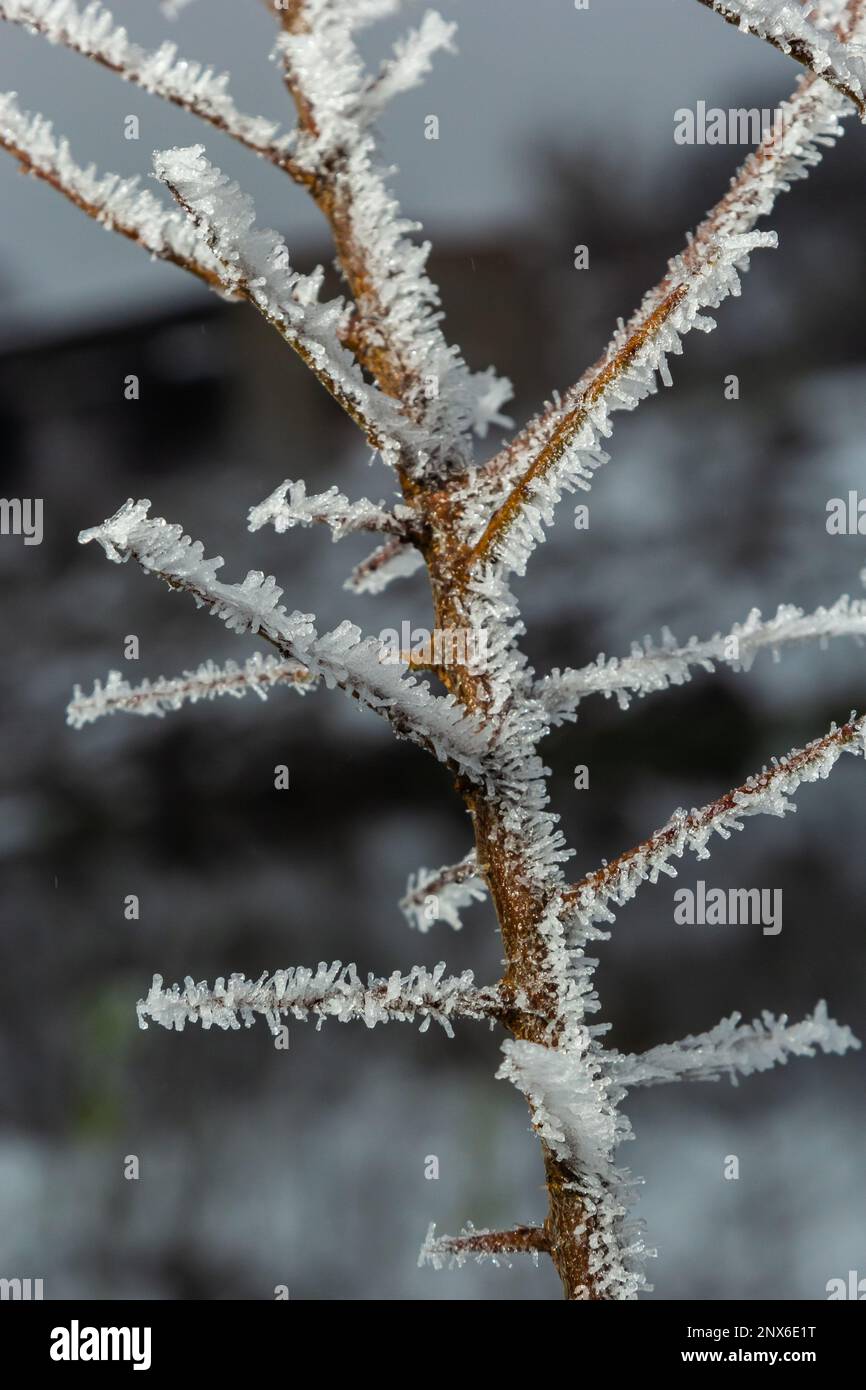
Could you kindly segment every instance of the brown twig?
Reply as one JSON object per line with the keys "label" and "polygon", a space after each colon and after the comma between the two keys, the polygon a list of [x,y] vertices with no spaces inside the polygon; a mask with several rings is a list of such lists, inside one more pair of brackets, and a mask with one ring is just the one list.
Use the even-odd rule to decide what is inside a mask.
{"label": "brown twig", "polygon": [[[345,160],[344,151],[332,151],[325,170],[315,175],[308,175],[308,191],[328,223],[333,239],[337,260],[354,302],[353,316],[346,331],[347,339],[359,361],[386,395],[405,402],[416,394],[419,382],[416,365],[403,360],[381,330],[387,317],[368,267],[364,248],[355,234],[352,199],[345,180],[340,177]],[[283,80],[293,100],[300,130],[314,139],[318,134],[313,105],[299,80],[286,65]],[[263,0],[288,35],[303,32],[309,27],[305,12],[306,0],[288,0],[285,5]]]}
{"label": "brown twig", "polygon": [[[811,73],[800,81],[787,103],[791,113],[787,121],[769,133],[749,155],[731,181],[727,191],[702,220],[658,284],[644,296],[640,306],[627,323],[625,331],[629,339],[645,328],[651,314],[661,305],[677,284],[675,264],[689,273],[695,271],[722,231],[735,229],[732,225],[741,217],[748,216],[754,204],[761,179],[774,165],[784,161],[786,128],[792,118],[807,119],[822,103],[819,77]],[[509,477],[521,455],[540,440],[539,448],[547,447],[558,425],[559,411],[557,405],[548,405],[487,462],[483,475],[490,481]],[[580,402],[591,385],[615,355],[615,349],[611,344],[568,392],[567,398]],[[842,42],[852,37],[866,14],[866,0],[848,0],[847,8],[834,32]]]}
{"label": "brown twig", "polygon": [[18,161],[21,172],[43,181],[60,193],[72,204],[91,218],[141,247],[151,256],[175,265],[193,275],[212,288],[225,290],[225,285],[219,273],[191,257],[180,254],[166,245],[156,248],[147,245],[137,228],[113,215],[109,215],[97,204],[90,202],[63,182],[57,171],[42,168],[34,162],[28,153],[20,148],[10,139],[0,136],[0,146]]}
{"label": "brown twig", "polygon": [[[152,95],[156,95],[208,124],[215,129],[232,137],[250,151],[285,171],[299,184],[306,185],[310,178],[292,158],[273,145],[261,143],[241,133],[217,113],[210,111],[206,105],[194,99],[190,99],[143,84],[140,77],[121,63],[113,60],[107,54],[91,51],[68,37],[60,41],[67,49],[89,59],[105,69],[118,75],[133,85],[139,86]],[[48,25],[37,18],[27,20],[26,29],[52,40]]]}
{"label": "brown twig", "polygon": [[[236,294],[250,303],[277,332],[301,359],[320,383],[362,432],[372,448],[377,451],[383,449],[386,443],[374,421],[367,416],[359,404],[349,395],[321,362],[301,336],[294,332],[284,318],[278,318],[264,307],[243,275],[236,266],[231,268],[236,278],[231,283]],[[200,229],[207,244],[216,258],[220,259],[215,235],[211,229],[202,225],[201,219],[172,182],[166,178],[165,183],[177,203]]]}
{"label": "brown twig", "polygon": [[516,519],[526,502],[533,483],[547,474],[556,464],[587,421],[591,409],[612,383],[625,373],[643,347],[650,341],[686,296],[687,286],[680,283],[632,333],[613,358],[602,366],[587,387],[578,404],[568,411],[549,440],[529,465],[490,520],[482,535],[469,552],[463,567],[467,573],[488,557]]}
{"label": "brown twig", "polygon": [[530,1253],[549,1253],[549,1242],[547,1232],[544,1227],[521,1225],[505,1231],[480,1231],[468,1230],[457,1236],[432,1237],[424,1253],[425,1258],[437,1263],[448,1258],[459,1264],[467,1257],[494,1257]]}
{"label": "brown twig", "polygon": [[851,101],[864,121],[866,118],[866,102],[861,94],[856,93],[832,68],[823,70],[816,66],[816,51],[806,40],[792,37],[782,38],[762,33],[754,27],[734,8],[728,9],[722,0],[699,0],[700,4],[723,19],[728,24],[763,40],[775,49],[791,58]]}
{"label": "brown twig", "polygon": [[741,785],[728,791],[702,808],[672,822],[590,874],[568,890],[565,896],[568,903],[578,908],[585,900],[615,895],[617,880],[640,861],[658,863],[686,837],[697,835],[729,816],[748,812],[750,799],[761,796],[776,784],[806,773],[831,749],[845,749],[863,738],[866,720],[864,716],[852,720],[770,766]]}

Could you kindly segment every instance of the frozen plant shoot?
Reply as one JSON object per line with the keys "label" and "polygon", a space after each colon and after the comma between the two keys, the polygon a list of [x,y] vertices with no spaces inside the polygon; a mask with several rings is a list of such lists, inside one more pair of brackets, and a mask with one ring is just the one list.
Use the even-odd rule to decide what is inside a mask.
{"label": "frozen plant shoot", "polygon": [[723,300],[738,294],[752,255],[776,247],[776,236],[757,224],[842,134],[845,117],[864,117],[865,1],[700,0],[722,20],[790,55],[804,70],[781,115],[627,323],[620,323],[598,360],[499,447],[484,445],[492,428],[508,428],[509,383],[490,369],[474,372],[444,335],[438,291],[425,271],[428,251],[396,204],[377,153],[376,121],[389,102],[422,81],[437,53],[453,51],[455,26],[429,10],[373,72],[360,58],[359,31],[401,8],[400,0],[265,0],[275,22],[275,59],[295,115],[291,130],[239,110],[224,77],[180,56],[173,42],[150,52],[133,41],[100,4],[63,0],[0,0],[0,18],[93,60],[232,137],[310,195],[328,222],[346,293],[324,300],[322,270],[297,270],[281,235],[258,225],[252,200],[210,161],[204,143],[155,153],[156,190],[81,163],[44,115],[27,113],[13,92],[0,96],[0,142],[19,164],[96,220],[234,300],[249,302],[300,358],[394,474],[393,500],[351,500],[335,488],[311,495],[302,481],[275,479],[272,495],[250,507],[249,529],[325,525],[336,539],[371,532],[372,552],[347,580],[347,589],[374,593],[425,567],[437,631],[466,638],[439,663],[434,648],[388,651],[349,620],[322,632],[313,615],[294,610],[274,578],[256,570],[235,581],[182,526],[152,515],[148,500],[128,500],[109,519],[80,534],[115,562],[131,561],[240,633],[260,637],[265,651],[243,664],[214,665],[133,686],[114,672],[88,695],[76,689],[67,717],[76,728],[114,712],[163,715],[187,702],[249,692],[337,690],[443,764],[471,818],[475,842],[458,865],[413,873],[401,907],[411,926],[427,932],[436,918],[457,928],[461,913],[488,894],[495,908],[506,961],[501,980],[489,985],[417,966],[379,979],[337,962],[165,987],[159,974],[138,1007],[139,1019],[181,1031],[188,1022],[231,1029],[262,1019],[277,1033],[285,1018],[454,1026],[478,1019],[506,1034],[499,1073],[523,1094],[540,1147],[549,1205],[543,1224],[427,1237],[420,1257],[434,1265],[526,1253],[552,1260],[569,1300],[630,1300],[646,1289],[644,1237],[631,1219],[635,1181],[621,1164],[620,1147],[632,1132],[622,1104],[635,1086],[749,1075],[794,1058],[860,1047],[820,1001],[805,1020],[726,1018],[703,1033],[628,1056],[607,1046],[594,979],[595,959],[621,907],[687,853],[706,859],[713,843],[756,815],[785,815],[800,784],[826,778],[843,753],[864,754],[866,722],[853,714],[699,809],[676,810],[658,831],[574,883],[565,871],[572,855],[552,813],[539,745],[552,727],[575,719],[581,701],[602,694],[622,706],[724,663],[746,671],[762,649],[866,633],[866,603],[843,597],[811,613],[786,605],[768,620],[754,610],[729,633],[679,644],[669,632],[621,657],[536,675],[520,646],[524,630],[510,583],[525,573],[566,492],[587,492],[607,456],[617,411],[632,411],[671,379],[669,364],[692,330],[710,331]]}

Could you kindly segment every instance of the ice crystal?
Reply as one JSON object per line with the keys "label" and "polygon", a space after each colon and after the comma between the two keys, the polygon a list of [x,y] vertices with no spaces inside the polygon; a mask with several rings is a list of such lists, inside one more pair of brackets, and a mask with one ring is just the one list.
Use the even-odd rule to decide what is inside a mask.
{"label": "ice crystal", "polygon": [[777,661],[784,646],[815,640],[824,648],[831,637],[850,636],[859,641],[866,635],[866,601],[842,596],[828,608],[820,607],[810,613],[792,605],[780,605],[773,619],[763,620],[759,609],[752,609],[746,619],[726,632],[703,641],[694,636],[681,646],[666,627],[658,645],[647,636],[642,643],[634,643],[628,658],[599,656],[595,662],[577,670],[555,670],[537,684],[536,694],[554,725],[575,717],[579,702],[594,692],[615,697],[621,709],[627,709],[632,698],[687,683],[695,666],[711,672],[720,664],[726,664],[736,671],[749,671],[757,654],[766,648]]}
{"label": "ice crystal", "polygon": [[116,24],[110,11],[99,3],[86,3],[81,10],[73,0],[0,0],[0,18],[19,24],[116,70],[127,80],[190,110],[262,153],[280,159],[291,144],[291,136],[280,135],[277,123],[260,117],[249,117],[238,110],[228,90],[229,74],[215,74],[212,68],[178,57],[177,46],[168,41],[151,53],[130,40],[125,28]]}
{"label": "ice crystal", "polygon": [[809,13],[811,5],[804,6],[799,0],[701,0],[704,4],[746,32],[769,41],[786,53],[792,53],[816,74],[838,85],[861,102],[861,113],[866,121],[866,109],[862,109],[862,101],[866,79],[866,64],[862,53],[840,39],[837,34],[815,23]]}
{"label": "ice crystal", "polygon": [[250,531],[256,531],[270,523],[279,534],[295,526],[308,526],[320,522],[330,527],[334,541],[359,530],[390,532],[401,536],[405,529],[405,521],[412,515],[408,508],[398,507],[390,511],[383,503],[375,504],[364,498],[352,504],[334,485],[324,493],[308,495],[303,480],[295,482],[286,479],[265,501],[250,509],[248,520]]}
{"label": "ice crystal", "polygon": [[778,1019],[766,1011],[750,1024],[744,1023],[739,1013],[732,1014],[706,1033],[690,1035],[676,1043],[660,1045],[642,1054],[610,1054],[608,1065],[619,1084],[627,1088],[642,1085],[653,1085],[685,1079],[714,1080],[727,1076],[735,1086],[739,1076],[748,1076],[786,1063],[790,1057],[814,1057],[818,1048],[822,1053],[841,1055],[850,1050],[860,1050],[861,1044],[850,1029],[829,1017],[825,1000],[820,1000],[812,1015],[795,1024],[789,1024],[785,1014]]}
{"label": "ice crystal", "polygon": [[43,116],[22,111],[13,92],[0,93],[0,143],[12,153],[24,157],[35,174],[58,182],[71,200],[89,210],[101,223],[136,239],[155,256],[179,260],[197,269],[201,274],[221,279],[221,267],[211,251],[203,244],[186,218],[173,208],[165,206],[146,189],[141,188],[139,177],[125,178],[113,173],[99,175],[91,164],[86,169],[75,162],[66,139],[55,137],[52,123]]}
{"label": "ice crystal", "polygon": [[476,901],[481,901],[487,896],[486,884],[479,874],[476,855],[474,849],[459,863],[433,872],[421,867],[409,878],[406,894],[399,904],[410,925],[425,934],[435,921],[445,922],[455,930],[462,928],[461,911]]}
{"label": "ice crystal", "polygon": [[275,686],[285,686],[303,695],[316,685],[308,669],[299,662],[257,653],[241,666],[231,660],[220,666],[211,661],[204,662],[195,670],[170,679],[162,677],[133,685],[117,671],[110,671],[104,685],[97,681],[91,695],[86,696],[77,685],[67,711],[67,723],[78,730],[104,716],[120,712],[160,717],[183,706],[225,695],[240,698],[251,691],[264,700]]}
{"label": "ice crystal", "polygon": [[452,761],[471,776],[481,778],[492,749],[489,733],[451,696],[433,696],[428,684],[404,675],[400,667],[383,660],[379,640],[363,637],[358,627],[346,621],[320,637],[314,626],[312,616],[296,610],[290,615],[280,601],[283,592],[273,577],[252,570],[241,584],[226,585],[216,577],[224,562],[221,556],[206,558],[202,543],[185,535],[181,526],[148,516],[150,501],[130,499],[112,518],[79,534],[81,543],[99,542],[110,560],[121,563],[133,557],[144,570],[158,576],[171,587],[186,592],[235,632],[258,634],[270,641],[285,658],[299,662],[330,688],[339,686],[363,705],[388,719],[395,733],[422,743],[444,761]]}
{"label": "ice crystal", "polygon": [[250,980],[239,974],[217,979],[213,987],[186,978],[183,987],[177,984],[166,990],[161,975],[155,975],[148,996],[137,1005],[140,1027],[147,1028],[149,1019],[168,1029],[183,1030],[187,1023],[199,1022],[205,1030],[213,1026],[226,1030],[252,1026],[257,1015],[264,1018],[273,1033],[279,1033],[284,1018],[289,1017],[302,1021],[313,1015],[319,1028],[330,1017],[340,1022],[361,1021],[370,1029],[380,1022],[421,1020],[420,1031],[426,1031],[433,1020],[451,1037],[453,1017],[484,1020],[495,1016],[500,1007],[496,990],[476,988],[471,970],[456,976],[445,976],[444,962],[431,970],[417,965],[404,977],[398,970],[388,977],[361,979],[354,964],[344,966],[338,961],[330,965],[321,962],[315,970],[298,966]]}

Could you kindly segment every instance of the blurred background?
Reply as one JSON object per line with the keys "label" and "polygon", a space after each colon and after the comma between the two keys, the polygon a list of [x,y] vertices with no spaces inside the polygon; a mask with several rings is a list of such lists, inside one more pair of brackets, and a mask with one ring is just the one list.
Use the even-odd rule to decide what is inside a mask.
{"label": "blurred background", "polygon": [[[451,1042],[436,1028],[291,1025],[289,1052],[276,1051],[263,1025],[242,1033],[138,1031],[134,1006],[157,970],[169,981],[341,959],[378,973],[441,960],[495,980],[502,952],[489,904],[467,910],[462,933],[411,934],[397,907],[409,872],[462,857],[469,827],[443,770],[336,694],[213,702],[155,721],[118,716],[75,734],[63,722],[72,688],[119,668],[131,681],[254,650],[134,569],[112,567],[75,537],[135,495],[227,557],[227,577],[263,568],[324,628],[348,616],[369,631],[430,620],[423,576],[396,583],[378,600],[343,593],[341,583],[369,547],[320,532],[246,533],[245,512],[286,476],[379,499],[392,484],[299,362],[249,308],[230,306],[98,227],[6,160],[0,164],[0,428],[3,496],[45,498],[43,545],[0,537],[0,856],[0,1276],[44,1278],[46,1298],[271,1298],[276,1284],[312,1299],[553,1299],[560,1291],[550,1267],[416,1269],[428,1222],[446,1231],[544,1218],[541,1160],[519,1095],[495,1080],[500,1036],[469,1024]],[[674,110],[695,105],[772,108],[795,84],[794,65],[686,0],[595,0],[582,12],[569,0],[440,3],[460,24],[460,58],[442,57],[424,89],[404,97],[383,122],[383,157],[401,167],[394,185],[434,239],[449,335],[478,369],[492,362],[515,381],[517,421],[586,368],[725,185],[747,150],[674,144]],[[826,502],[862,485],[866,382],[863,330],[864,136],[852,120],[842,144],[773,213],[781,250],[755,256],[741,302],[727,301],[712,336],[692,335],[673,388],[617,421],[611,460],[592,487],[589,532],[575,533],[568,508],[519,587],[535,669],[586,662],[668,624],[682,641],[791,601],[809,608],[860,588],[861,539],[826,535]],[[627,1102],[637,1139],[620,1158],[647,1180],[638,1211],[659,1254],[647,1272],[660,1299],[824,1299],[827,1279],[865,1272],[863,1053],[801,1061],[743,1083],[649,1089]],[[644,887],[600,950],[598,982],[614,1045],[633,1051],[706,1028],[731,1011],[806,1013],[820,997],[862,1037],[866,1029],[864,766],[849,757],[782,822],[759,818],[702,863],[683,862],[679,883],[783,889],[783,929],[675,926],[672,880]],[[718,673],[620,712],[600,699],[546,743],[553,798],[581,874],[644,836],[679,806],[699,805],[863,704],[861,649],[840,641],[760,660],[751,674]],[[0,87],[55,118],[80,161],[146,175],[152,148],[198,140],[256,196],[262,222],[279,227],[303,270],[333,254],[300,192],[208,129],[74,56],[9,27],[0,28]],[[284,95],[267,58],[273,25],[254,0],[199,0],[169,27],[154,1],[114,9],[148,45],[170,32],[185,54],[230,67],[239,105],[278,115]],[[364,36],[374,58],[397,32],[383,24]],[[291,791],[273,790],[275,764],[290,766]],[[590,270],[573,269],[575,244],[589,246]],[[440,116],[439,142],[423,139],[428,113]],[[141,378],[140,401],[123,398],[127,374]],[[573,789],[575,765],[589,766],[590,790]],[[126,115],[140,117],[140,141],[124,140]],[[124,920],[126,895],[139,895],[140,920]],[[124,638],[135,634],[141,659],[124,660]],[[124,1180],[125,1157],[135,1154],[141,1178]],[[728,374],[739,376],[739,400],[724,399]],[[739,1180],[724,1180],[727,1156],[739,1157]]]}

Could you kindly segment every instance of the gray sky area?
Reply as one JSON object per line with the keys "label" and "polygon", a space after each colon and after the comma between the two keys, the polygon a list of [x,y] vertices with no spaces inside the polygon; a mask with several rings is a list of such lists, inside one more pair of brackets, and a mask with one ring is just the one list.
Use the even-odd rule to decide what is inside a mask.
{"label": "gray sky area", "polygon": [[[425,87],[398,100],[383,122],[383,154],[400,169],[396,184],[408,213],[421,219],[430,235],[470,241],[532,218],[533,150],[544,140],[610,157],[616,176],[638,179],[653,198],[652,179],[671,157],[698,163],[705,151],[673,144],[674,110],[702,99],[710,104],[770,106],[793,85],[790,60],[721,23],[692,0],[592,0],[584,12],[566,0],[441,0],[437,8],[459,22],[459,56],[441,55]],[[308,246],[318,232],[318,216],[301,193],[227,139],[88,62],[9,25],[0,25],[0,90],[17,90],[23,108],[44,111],[69,138],[78,161],[147,177],[152,148],[204,141],[210,154],[256,197],[261,221],[285,231],[291,248]],[[100,231],[49,189],[19,176],[11,158],[0,158],[0,293],[4,338],[45,332],[173,298],[178,294],[178,271],[150,265],[138,249]],[[268,59],[274,24],[258,0],[197,0],[176,24],[163,19],[156,0],[117,0],[112,9],[134,39],[150,46],[167,36],[177,40],[181,54],[231,69],[236,102],[250,112],[289,117],[280,81]],[[379,25],[365,36],[372,59],[384,53],[397,26]],[[423,122],[429,112],[440,117],[440,141],[424,140]],[[124,139],[124,116],[139,115],[140,141]],[[406,4],[402,28],[423,10],[421,4]],[[183,294],[205,292],[184,283]]]}

